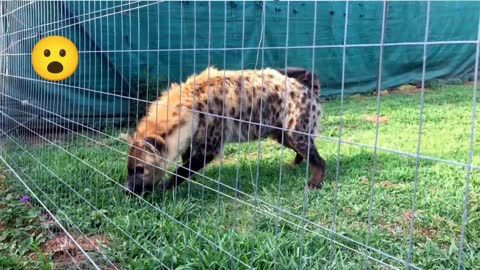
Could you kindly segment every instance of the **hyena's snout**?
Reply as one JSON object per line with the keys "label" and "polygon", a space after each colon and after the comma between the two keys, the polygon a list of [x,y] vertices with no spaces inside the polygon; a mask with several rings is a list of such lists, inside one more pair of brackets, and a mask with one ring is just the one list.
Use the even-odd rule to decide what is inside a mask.
{"label": "hyena's snout", "polygon": [[147,181],[145,180],[145,176],[142,174],[134,174],[136,175],[131,175],[129,176],[125,185],[126,191],[128,194],[132,194],[129,192],[132,192],[138,195],[144,194],[145,193],[152,192],[154,186],[151,181]]}

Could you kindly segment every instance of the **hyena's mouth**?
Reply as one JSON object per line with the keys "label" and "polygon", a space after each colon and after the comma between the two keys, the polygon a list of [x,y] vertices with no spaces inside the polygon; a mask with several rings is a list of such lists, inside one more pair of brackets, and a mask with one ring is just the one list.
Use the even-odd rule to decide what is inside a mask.
{"label": "hyena's mouth", "polygon": [[151,183],[144,183],[143,177],[137,177],[139,176],[136,177],[128,180],[125,185],[126,190],[125,190],[128,194],[132,195],[132,193],[139,195],[142,195],[148,193],[153,193],[156,189],[154,185],[150,182]]}

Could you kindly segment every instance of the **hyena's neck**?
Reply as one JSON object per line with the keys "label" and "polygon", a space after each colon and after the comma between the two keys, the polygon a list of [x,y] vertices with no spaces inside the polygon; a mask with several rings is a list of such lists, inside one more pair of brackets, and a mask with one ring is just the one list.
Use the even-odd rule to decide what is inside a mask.
{"label": "hyena's neck", "polygon": [[183,85],[172,84],[171,88],[163,93],[161,97],[154,103],[150,106],[149,111],[146,117],[146,121],[155,128],[151,129],[155,134],[164,138],[167,151],[166,158],[169,162],[173,162],[188,148],[192,136],[195,132],[197,127],[194,115],[192,111],[193,106],[192,101],[192,90],[189,85],[181,84]]}
{"label": "hyena's neck", "polygon": [[[196,131],[196,124],[191,121],[187,121],[186,124],[173,130],[171,134],[165,138],[167,149],[167,154],[166,158],[171,162],[175,162],[179,156],[185,152],[188,148],[190,144],[192,138],[192,134]],[[172,163],[169,165],[173,165]]]}

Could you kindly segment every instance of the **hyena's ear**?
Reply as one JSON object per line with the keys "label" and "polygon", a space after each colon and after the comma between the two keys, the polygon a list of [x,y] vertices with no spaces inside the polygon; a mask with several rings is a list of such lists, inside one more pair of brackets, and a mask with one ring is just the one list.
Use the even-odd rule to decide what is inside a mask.
{"label": "hyena's ear", "polygon": [[121,139],[119,140],[125,141],[131,144],[133,142],[133,138],[127,133],[121,133],[118,135],[118,139]]}
{"label": "hyena's ear", "polygon": [[166,149],[166,143],[164,139],[160,136],[156,135],[151,135],[145,138],[145,142],[146,146],[150,148],[153,151],[157,151],[161,153],[165,151]]}
{"label": "hyena's ear", "polygon": [[307,83],[307,84],[314,81],[314,78],[312,81],[312,73],[309,71],[305,70],[300,76],[300,80],[305,83]]}
{"label": "hyena's ear", "polygon": [[303,83],[308,86],[309,89],[312,88],[317,91],[320,89],[320,82],[315,73],[313,73],[310,71],[306,71],[302,74],[302,78],[301,78]]}
{"label": "hyena's ear", "polygon": [[134,140],[134,137],[132,135],[128,135],[127,140],[130,144],[133,144]]}

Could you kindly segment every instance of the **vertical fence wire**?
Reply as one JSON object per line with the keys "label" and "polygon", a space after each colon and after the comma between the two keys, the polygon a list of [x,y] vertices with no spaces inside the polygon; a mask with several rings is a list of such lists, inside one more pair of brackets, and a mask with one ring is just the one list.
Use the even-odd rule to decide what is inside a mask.
{"label": "vertical fence wire", "polygon": [[373,220],[373,212],[374,204],[375,186],[376,178],[378,162],[378,155],[377,150],[379,134],[379,128],[380,124],[379,122],[381,106],[381,98],[383,66],[384,41],[385,35],[386,24],[388,13],[388,1],[383,1],[382,23],[381,32],[379,52],[378,76],[377,79],[377,104],[376,121],[376,125],[374,145],[374,153],[372,173],[371,190],[369,200],[368,223],[368,227],[366,241],[366,245],[364,267],[366,269],[368,268],[369,252],[370,237],[372,228]]}
{"label": "vertical fence wire", "polygon": [[[308,208],[308,194],[306,188],[303,193],[302,221],[302,224],[300,236],[300,242],[299,265],[300,269],[304,269],[304,253],[305,245],[304,241],[305,235],[305,222]],[[314,6],[314,12],[312,30],[313,28],[312,41],[314,47],[316,43],[317,15],[317,4],[315,1]],[[308,135],[307,149],[307,153],[311,152],[311,147],[315,147],[315,143],[313,139]],[[311,66],[310,70],[315,70],[315,50],[316,49],[312,48],[312,57]],[[309,167],[307,166],[305,170],[305,186],[308,186]],[[312,127],[311,119],[310,117],[308,122],[309,126],[309,134],[313,132]],[[313,84],[310,84],[309,91],[313,92],[314,86]],[[312,72],[310,80],[314,82],[315,78]],[[306,163],[308,164],[310,160],[310,155],[308,155],[306,159]],[[309,109],[310,113],[312,110],[312,104],[310,104]]]}
{"label": "vertical fence wire", "polygon": [[[193,56],[192,54],[193,62],[193,73],[196,74],[196,67],[197,59],[195,50],[197,45],[196,38],[197,40],[197,4],[195,1],[193,4],[193,20],[194,24],[193,29]],[[191,185],[190,181],[187,181],[187,205],[189,208],[192,203],[191,200]],[[188,155],[189,155],[188,159],[188,170],[191,170],[192,152],[193,143],[194,142],[190,141],[188,150],[190,148]],[[189,211],[187,211],[186,216],[186,224],[188,227],[189,221]],[[187,232],[185,239],[185,247],[187,244],[189,233]],[[187,260],[187,253],[185,249],[184,255],[184,259]],[[190,127],[193,131],[194,125],[193,120]],[[184,166],[186,161],[182,159],[182,166]],[[196,98],[195,96],[192,98],[195,103]],[[195,87],[195,79],[193,83]],[[218,234],[216,240],[218,242]]]}
{"label": "vertical fence wire", "polygon": [[[258,188],[260,171],[260,167],[262,158],[261,149],[261,143],[262,142],[258,141],[257,146],[257,157],[256,166],[255,181],[253,185],[253,196],[254,212],[252,218],[252,234],[256,235],[257,231],[258,213],[257,209],[258,205]],[[265,39],[266,17],[266,2],[265,0],[261,2],[262,13],[261,20],[261,28],[260,30],[261,34],[258,45],[257,58],[255,62],[255,69],[258,62],[258,55],[260,52],[261,56],[260,59],[261,63],[260,68],[263,70],[265,63],[265,50],[263,49],[265,46]],[[250,269],[254,269],[255,248],[258,244],[258,240],[254,237],[250,253]],[[261,136],[262,132],[263,116],[264,115],[260,114],[259,121],[259,136]],[[259,111],[262,112],[265,107],[265,100],[261,96],[260,101]],[[262,73],[261,84],[262,90],[265,85],[264,84],[263,71]],[[225,49],[226,47],[226,32],[225,34]],[[254,176],[252,175],[252,181]]]}
{"label": "vertical fence wire", "polygon": [[335,177],[335,188],[334,201],[332,221],[331,227],[329,253],[329,265],[332,265],[334,256],[334,244],[333,242],[335,229],[338,203],[339,183],[340,179],[341,149],[342,136],[344,125],[344,98],[345,82],[346,60],[346,48],[348,33],[349,11],[349,1],[345,1],[345,17],[344,26],[343,45],[342,52],[342,73],[341,78],[340,101],[340,110],[339,129],[337,149],[337,157]]}
{"label": "vertical fence wire", "polygon": [[[246,34],[245,31],[246,6],[244,1],[242,2],[241,35],[241,47],[240,54],[241,52],[240,67],[241,74],[240,77],[240,100],[239,109],[240,113],[239,115],[239,119],[242,119],[243,107],[243,100],[241,97],[245,95],[244,81],[244,74],[245,62],[244,58],[245,50],[244,52]],[[235,191],[234,195],[235,201],[233,216],[238,217],[238,207],[239,209],[238,200],[238,194],[237,190],[239,190],[240,164],[240,160],[241,146],[240,144],[241,140],[241,136],[238,136],[238,145],[236,151],[236,161],[237,159],[235,178]],[[233,250],[234,248],[233,239],[230,244]],[[238,133],[242,128],[242,124],[240,124]],[[237,220],[235,220],[235,227]],[[233,233],[233,227],[232,230]]]}
{"label": "vertical fence wire", "polygon": [[[284,151],[283,145],[286,143],[285,133],[282,129],[281,141],[280,156],[280,160],[278,182],[277,188],[276,205],[277,209],[281,208],[281,188],[283,175],[283,171]],[[284,69],[285,74],[287,74],[288,62],[288,57],[289,35],[289,22],[290,0],[287,4],[285,39],[285,43]],[[278,238],[279,234],[279,216],[280,214],[277,210],[276,214],[275,225],[275,241],[274,264],[276,270],[278,262],[277,262],[279,250]],[[288,87],[288,83],[285,79],[284,87],[282,95],[283,100],[288,100],[288,94],[287,96]],[[282,128],[285,127],[286,119],[285,117],[282,121]]]}
{"label": "vertical fence wire", "polygon": [[423,52],[422,63],[422,72],[420,106],[419,125],[418,136],[417,149],[416,151],[417,155],[415,167],[414,186],[412,200],[412,207],[411,209],[412,217],[410,221],[409,238],[409,245],[407,253],[407,257],[406,268],[409,269],[410,265],[413,247],[413,237],[417,207],[417,200],[418,184],[420,161],[419,157],[421,149],[423,128],[424,118],[425,96],[425,82],[427,59],[427,44],[430,28],[429,30],[430,22],[430,8],[431,4],[429,0],[427,2],[425,29]]}
{"label": "vertical fence wire", "polygon": [[[216,217],[215,226],[217,229],[221,225],[220,220],[221,216],[221,211],[220,190],[221,186],[218,183],[220,183],[220,179],[222,175],[222,171],[224,158],[224,148],[222,148],[219,153],[220,165],[219,163],[218,182],[216,188],[217,195],[216,198],[216,207],[217,213]],[[224,30],[223,33],[223,43],[224,47],[223,56],[223,69],[226,70],[227,58],[227,50],[226,52],[227,44],[227,3],[225,0],[223,7],[224,16],[223,25]],[[222,116],[225,116],[225,112],[226,88],[225,79],[222,85],[223,86],[222,93],[223,91],[222,100],[224,101],[222,104]],[[221,134],[224,134],[225,130],[225,120],[223,117],[221,120]],[[220,243],[220,233],[218,229],[216,232],[215,239]],[[221,145],[223,142],[223,136],[221,136],[220,141]],[[226,71],[224,71],[223,76],[226,77]]]}
{"label": "vertical fence wire", "polygon": [[463,269],[463,264],[464,250],[466,234],[466,229],[468,221],[468,210],[471,181],[472,166],[474,150],[475,132],[475,126],[477,114],[478,92],[479,63],[480,59],[480,16],[479,16],[477,37],[477,41],[475,59],[474,82],[473,89],[472,106],[472,110],[470,135],[469,146],[468,163],[467,172],[465,178],[465,187],[463,209],[461,231],[459,244],[458,265],[458,270]]}

